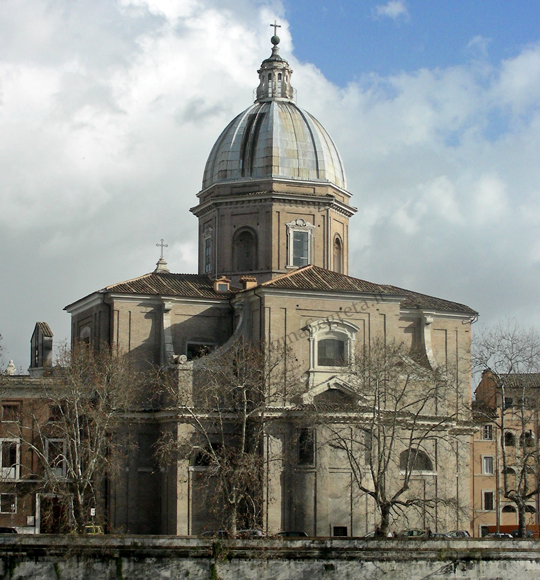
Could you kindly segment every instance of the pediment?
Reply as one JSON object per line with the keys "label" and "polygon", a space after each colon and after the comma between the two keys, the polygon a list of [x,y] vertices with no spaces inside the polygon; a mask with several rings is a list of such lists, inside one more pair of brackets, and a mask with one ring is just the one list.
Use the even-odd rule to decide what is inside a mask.
{"label": "pediment", "polygon": [[344,404],[358,404],[359,400],[363,399],[352,386],[342,379],[334,376],[318,385],[312,388],[302,396],[302,402],[305,404],[319,403]]}

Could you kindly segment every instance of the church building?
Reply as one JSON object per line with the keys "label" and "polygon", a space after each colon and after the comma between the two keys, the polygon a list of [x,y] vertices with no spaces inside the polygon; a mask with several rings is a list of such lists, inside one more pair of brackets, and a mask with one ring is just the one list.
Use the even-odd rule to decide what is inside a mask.
{"label": "church building", "polygon": [[[225,348],[239,338],[258,344],[278,343],[291,350],[302,372],[302,404],[347,399],[354,395],[348,373],[355,356],[378,340],[403,343],[409,353],[419,353],[426,369],[452,368],[456,379],[448,402],[429,412],[435,416],[470,401],[470,340],[475,311],[465,305],[389,285],[370,282],[349,276],[349,221],[355,213],[339,151],[321,122],[295,104],[290,65],[279,54],[279,37],[272,36],[272,54],[261,63],[255,102],[231,121],[218,138],[208,157],[197,202],[191,211],[198,220],[198,274],[172,273],[162,255],[153,271],[92,293],[65,307],[72,320],[72,338],[96,345],[105,343],[134,360],[142,370],[153,365],[190,373],[199,355]],[[267,533],[299,529],[313,536],[345,535],[356,536],[371,532],[376,524],[374,503],[355,490],[350,468],[341,455],[316,446],[307,461],[305,455],[292,463],[274,462],[264,484],[265,509],[259,526]],[[209,515],[196,483],[198,466],[180,460],[173,469],[160,466],[154,458],[155,444],[166,425],[170,429],[171,417],[159,409],[151,409],[133,419],[137,432],[138,451],[125,468],[125,476],[109,487],[110,528],[134,533],[196,535],[209,527]],[[453,501],[418,519],[396,523],[394,527],[429,527],[435,530],[468,529],[470,508],[470,429],[457,427],[468,419],[459,411],[452,415],[456,436],[451,450],[434,441],[425,447],[426,464],[415,476],[416,488],[436,499],[445,495]],[[299,415],[287,412],[297,403],[284,401],[280,425],[267,435],[273,450],[288,449],[298,442]]]}

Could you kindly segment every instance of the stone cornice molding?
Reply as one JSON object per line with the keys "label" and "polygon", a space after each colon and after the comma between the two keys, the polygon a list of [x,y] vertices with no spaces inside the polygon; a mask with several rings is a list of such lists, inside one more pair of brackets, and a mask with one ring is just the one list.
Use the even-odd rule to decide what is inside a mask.
{"label": "stone cornice molding", "polygon": [[200,217],[214,210],[219,206],[237,206],[266,203],[272,202],[273,203],[280,202],[282,205],[312,207],[323,207],[349,218],[357,212],[357,208],[348,205],[340,201],[333,196],[329,195],[322,196],[290,193],[271,192],[260,192],[249,194],[239,194],[215,197],[189,209],[196,217]]}

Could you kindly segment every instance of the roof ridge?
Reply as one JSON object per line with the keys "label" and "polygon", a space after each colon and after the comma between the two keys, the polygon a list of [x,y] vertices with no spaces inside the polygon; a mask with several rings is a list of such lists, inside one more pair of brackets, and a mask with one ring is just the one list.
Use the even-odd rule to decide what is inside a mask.
{"label": "roof ridge", "polygon": [[150,272],[137,277],[119,282],[106,286],[103,290],[108,290],[115,286],[117,286],[121,284],[126,284],[128,283],[137,281],[148,277],[152,275],[155,272]]}
{"label": "roof ridge", "polygon": [[287,272],[260,284],[259,286],[264,286],[269,285],[279,280],[290,277],[300,272],[304,272],[309,270],[315,268],[316,266],[312,264],[308,264],[308,265],[298,268],[290,272]]}

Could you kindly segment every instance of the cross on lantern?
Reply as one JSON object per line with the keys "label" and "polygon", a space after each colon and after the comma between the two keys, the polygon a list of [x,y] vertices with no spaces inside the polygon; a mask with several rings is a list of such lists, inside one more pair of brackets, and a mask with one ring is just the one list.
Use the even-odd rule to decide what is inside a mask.
{"label": "cross on lantern", "polygon": [[274,24],[270,24],[271,27],[274,27],[274,35],[277,36],[277,28],[282,26],[280,25],[278,25],[276,20],[275,19]]}
{"label": "cross on lantern", "polygon": [[164,240],[162,238],[160,242],[161,243],[156,244],[156,247],[161,247],[161,254],[160,258],[163,259],[163,251],[164,247],[168,247],[168,244],[164,244]]}

